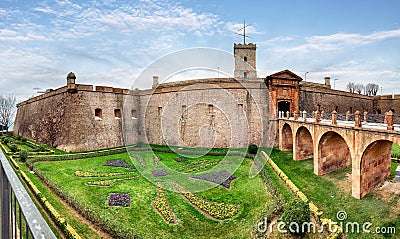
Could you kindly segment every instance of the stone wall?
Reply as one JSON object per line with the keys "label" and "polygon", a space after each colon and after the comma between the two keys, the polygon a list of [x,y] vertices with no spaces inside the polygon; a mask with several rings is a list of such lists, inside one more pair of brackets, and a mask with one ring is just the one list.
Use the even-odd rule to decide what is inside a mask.
{"label": "stone wall", "polygon": [[[131,95],[129,91],[110,87],[96,87],[97,91],[93,91],[93,86],[87,85],[77,85],[77,91],[73,92],[69,92],[64,87],[52,92],[47,93],[18,104],[18,109],[14,127],[14,132],[25,137],[41,143],[47,144],[65,151],[83,151],[120,146],[124,144],[122,129],[122,117],[124,120],[124,126],[127,130],[127,138],[136,142],[138,133],[137,124],[137,119],[132,117],[131,113],[134,108],[138,108],[137,103],[137,96]],[[124,108],[124,101],[132,102],[128,108]],[[100,111],[100,117],[95,116],[96,109]]]}
{"label": "stone wall", "polygon": [[263,81],[237,81],[233,79],[206,79],[162,84],[153,91],[142,91],[140,97],[142,116],[140,130],[146,135],[144,139],[153,144],[164,144],[189,147],[246,147],[250,143],[265,145],[266,141],[268,125],[268,102],[269,96]]}
{"label": "stone wall", "polygon": [[390,110],[395,111],[392,113],[399,114],[400,114],[400,95],[384,95],[382,96],[376,96],[375,98],[377,102],[377,104],[376,108],[383,114],[386,112],[387,112]]}
{"label": "stone wall", "polygon": [[321,87],[309,86],[303,84],[300,86],[299,99],[300,104],[299,107],[301,111],[305,110],[308,112],[315,111],[320,104],[321,110],[327,112],[331,112],[335,110],[339,113],[344,113],[348,111],[353,113],[358,110],[362,112],[366,111],[372,113],[376,113],[376,109],[374,107],[374,98],[369,96],[354,94],[347,92],[335,90],[330,89],[325,87]]}
{"label": "stone wall", "polygon": [[69,102],[69,94],[66,90],[66,86],[57,90],[26,101],[18,105],[18,109],[14,125],[13,131],[17,134],[33,140],[37,142],[54,146],[58,146],[66,135],[68,135],[69,128],[67,127],[68,123],[68,115],[70,111]]}

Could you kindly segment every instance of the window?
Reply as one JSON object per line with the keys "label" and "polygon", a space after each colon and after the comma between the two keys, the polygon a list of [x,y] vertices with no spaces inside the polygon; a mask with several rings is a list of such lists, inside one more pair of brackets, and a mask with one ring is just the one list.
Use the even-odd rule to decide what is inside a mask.
{"label": "window", "polygon": [[338,112],[338,106],[335,106],[335,111]]}
{"label": "window", "polygon": [[158,107],[158,116],[161,116],[162,114],[162,107]]}
{"label": "window", "polygon": [[186,105],[182,105],[182,110],[181,117],[183,118],[187,117],[187,114]]}
{"label": "window", "polygon": [[247,76],[247,72],[244,72],[244,77],[246,80]]}
{"label": "window", "polygon": [[247,61],[247,57],[245,55],[244,60],[246,63]]}
{"label": "window", "polygon": [[239,113],[243,112],[243,104],[238,104],[238,107]]}
{"label": "window", "polygon": [[353,113],[353,107],[350,107],[350,113]]}
{"label": "window", "polygon": [[102,109],[96,108],[95,111],[95,120],[102,120]]}
{"label": "window", "polygon": [[115,109],[114,112],[115,119],[121,119],[121,110],[119,109]]}
{"label": "window", "polygon": [[212,115],[214,114],[214,108],[212,104],[209,104],[208,107],[209,114]]}
{"label": "window", "polygon": [[131,111],[131,115],[132,119],[137,119],[137,114],[135,109],[134,109],[132,110]]}

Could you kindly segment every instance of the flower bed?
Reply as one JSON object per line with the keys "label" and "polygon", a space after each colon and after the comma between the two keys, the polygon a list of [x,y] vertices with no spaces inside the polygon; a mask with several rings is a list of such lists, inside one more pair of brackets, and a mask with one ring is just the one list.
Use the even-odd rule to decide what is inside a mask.
{"label": "flower bed", "polygon": [[92,181],[86,182],[86,185],[91,186],[111,186],[118,182],[120,182],[135,179],[141,177],[139,176],[134,176],[132,177],[120,178],[116,179],[112,179],[97,181]]}
{"label": "flower bed", "polygon": [[238,205],[226,204],[224,203],[210,202],[202,198],[191,192],[186,191],[181,187],[175,183],[174,182],[174,186],[179,193],[193,205],[200,211],[204,214],[211,217],[211,218],[219,220],[225,220],[233,217],[238,214],[240,210],[240,206]]}
{"label": "flower bed", "polygon": [[110,160],[106,162],[103,166],[109,166],[118,167],[122,167],[132,169],[132,165],[131,167],[130,165],[126,163],[124,159],[119,159],[117,160]]}
{"label": "flower bed", "polygon": [[146,168],[147,166],[146,161],[142,158],[144,157],[142,157],[138,154],[131,154],[130,152],[130,156],[135,158],[138,162],[141,167]]}
{"label": "flower bed", "polygon": [[159,185],[158,183],[158,194],[152,203],[153,206],[162,217],[166,223],[172,224],[176,223],[176,219],[174,214],[170,207],[166,198],[163,190],[160,183]]}
{"label": "flower bed", "polygon": [[129,207],[130,205],[130,196],[129,194],[111,193],[109,197],[108,205],[111,206],[116,206]]}
{"label": "flower bed", "polygon": [[230,186],[231,182],[237,178],[237,177],[226,170],[223,170],[218,172],[207,174],[205,174],[193,176],[191,178],[203,180],[215,183],[216,184],[218,184],[228,189],[230,188]]}
{"label": "flower bed", "polygon": [[161,158],[155,155],[153,155],[154,167],[158,167],[159,162],[161,161]]}
{"label": "flower bed", "polygon": [[178,167],[174,169],[178,171],[180,170],[189,168],[193,166],[203,164],[209,161],[210,160],[199,160],[201,161],[197,161],[187,164],[188,165],[183,165],[179,167]]}
{"label": "flower bed", "polygon": [[209,168],[219,164],[219,162],[211,162],[213,163],[204,164],[200,166],[184,171],[186,173],[194,172]]}
{"label": "flower bed", "polygon": [[21,175],[22,179],[26,182],[28,186],[32,191],[35,196],[40,202],[44,207],[46,211],[50,214],[51,217],[55,222],[62,230],[68,239],[81,239],[80,235],[76,233],[76,232],[66,221],[58,212],[52,205],[50,202],[48,202],[41,192],[29,178],[23,171],[21,171]]}
{"label": "flower bed", "polygon": [[128,172],[110,173],[93,172],[85,171],[75,171],[74,174],[75,176],[80,177],[108,177],[119,176],[126,175],[135,174],[135,172]]}
{"label": "flower bed", "polygon": [[169,173],[165,170],[154,170],[153,172],[152,170],[152,175],[155,177],[160,177],[169,175],[167,174]]}
{"label": "flower bed", "polygon": [[187,161],[187,158],[175,158],[174,160],[177,162],[183,162]]}

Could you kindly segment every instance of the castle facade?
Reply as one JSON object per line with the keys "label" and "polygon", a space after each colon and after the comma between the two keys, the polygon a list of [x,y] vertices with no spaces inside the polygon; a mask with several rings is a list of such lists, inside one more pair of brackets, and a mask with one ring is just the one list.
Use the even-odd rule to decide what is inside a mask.
{"label": "castle facade", "polygon": [[391,96],[367,96],[331,89],[329,76],[325,78],[324,84],[303,82],[301,77],[287,69],[262,78],[257,78],[256,63],[256,44],[234,44],[235,67],[234,78],[213,78],[158,84],[158,77],[153,77],[153,88],[144,90],[133,90],[101,86],[77,84],[75,73],[70,73],[67,77],[67,85],[19,103],[13,131],[18,135],[68,151],[83,151],[127,145],[141,141],[153,144],[163,144],[192,147],[224,147],[237,148],[246,147],[250,143],[261,145],[273,145],[275,140],[274,135],[277,111],[293,112],[298,110],[310,112],[318,107],[327,113],[335,110],[339,113],[352,112],[357,110],[366,111],[372,114],[390,111],[400,112],[400,95]]}

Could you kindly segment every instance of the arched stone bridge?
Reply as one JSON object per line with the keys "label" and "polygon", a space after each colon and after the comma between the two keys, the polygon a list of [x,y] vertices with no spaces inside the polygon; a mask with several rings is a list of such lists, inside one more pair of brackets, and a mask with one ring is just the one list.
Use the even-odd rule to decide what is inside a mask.
{"label": "arched stone bridge", "polygon": [[283,118],[283,112],[279,118],[279,147],[281,151],[293,150],[293,154],[294,160],[300,160],[310,158],[314,158],[314,173],[318,175],[323,175],[347,166],[352,165],[352,195],[356,198],[360,199],[370,192],[389,176],[391,163],[391,152],[392,142],[400,144],[400,125],[369,123],[359,121],[357,126],[355,126],[355,121],[336,121],[308,118],[289,117]]}

